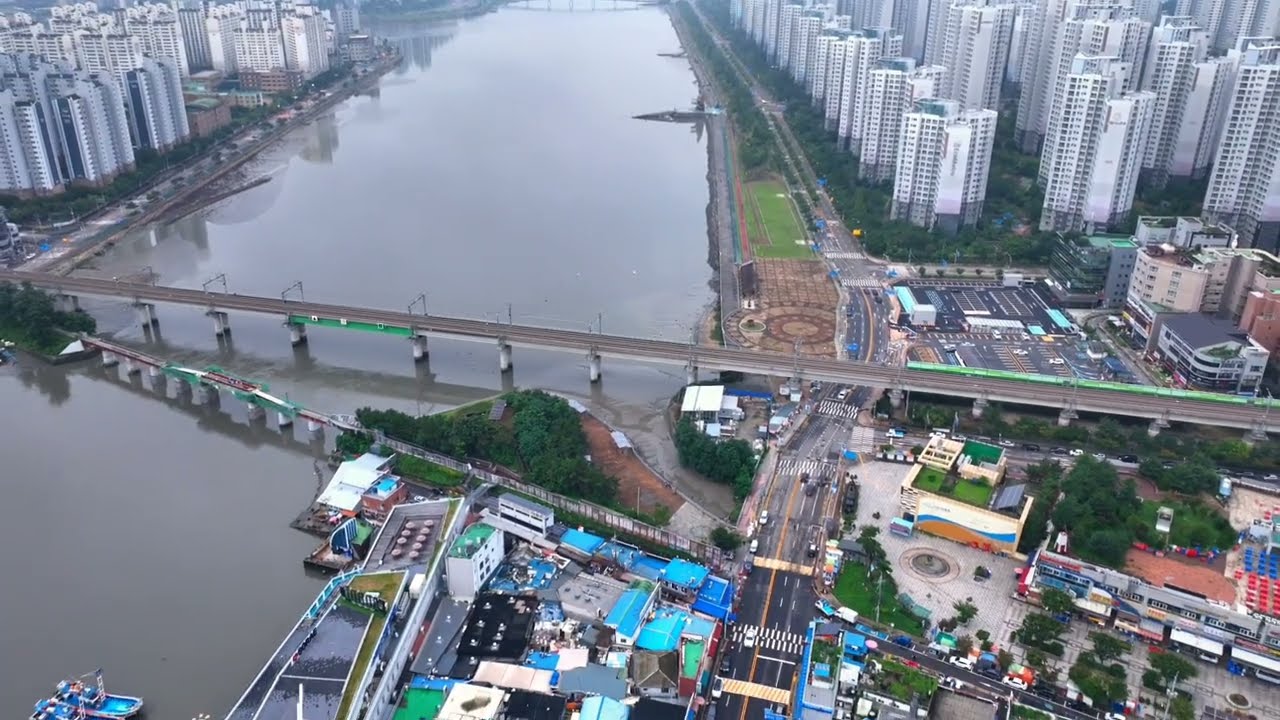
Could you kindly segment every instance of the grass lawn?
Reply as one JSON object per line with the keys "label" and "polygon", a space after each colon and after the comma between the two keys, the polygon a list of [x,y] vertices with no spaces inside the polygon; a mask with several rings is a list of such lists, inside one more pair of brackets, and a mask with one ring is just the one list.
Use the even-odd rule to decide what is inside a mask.
{"label": "grass lawn", "polygon": [[807,236],[800,217],[784,183],[776,181],[758,181],[747,184],[744,190],[747,195],[748,230],[752,244],[758,253],[765,257],[810,257],[813,253],[809,250]]}
{"label": "grass lawn", "polygon": [[56,356],[74,339],[58,333],[50,343],[41,343],[28,336],[25,331],[15,326],[0,324],[0,340],[6,340],[14,343],[17,348],[45,355]]}
{"label": "grass lawn", "polygon": [[922,491],[938,494],[941,494],[942,488],[946,481],[946,477],[944,473],[932,467],[923,466],[917,475],[913,484],[914,487]]}
{"label": "grass lawn", "polygon": [[1162,505],[1173,509],[1173,519],[1168,540],[1171,544],[1184,547],[1229,548],[1234,544],[1237,534],[1227,519],[1210,505],[1186,503],[1170,500],[1162,502],[1154,501],[1143,501],[1140,515],[1142,523],[1149,528],[1154,528],[1157,512]]}
{"label": "grass lawn", "polygon": [[[349,680],[344,690],[336,717],[342,718],[346,717],[355,693],[363,688],[358,687],[368,668],[380,637],[387,621],[387,615],[373,612],[373,617],[367,628],[352,668]],[[350,586],[353,590],[361,592],[375,592],[390,605],[396,600],[395,594],[404,578],[404,573],[397,572],[361,575],[353,579]]]}
{"label": "grass lawn", "polygon": [[984,482],[958,479],[951,494],[957,499],[972,505],[985,508],[989,503],[994,490],[991,486]]}
{"label": "grass lawn", "polygon": [[[838,576],[834,589],[835,596],[842,605],[849,607],[873,622],[876,616],[877,591],[876,584],[869,581],[867,577],[867,566],[855,563],[846,563]],[[885,625],[891,624],[897,629],[913,635],[920,635],[923,631],[923,622],[900,607],[895,596],[887,589],[880,601],[880,624]]]}
{"label": "grass lawn", "polygon": [[402,453],[396,456],[395,471],[408,478],[420,481],[426,484],[443,488],[449,488],[461,485],[465,476],[461,472]]}
{"label": "grass lawn", "polygon": [[994,491],[993,487],[984,482],[973,482],[959,478],[950,478],[942,472],[934,468],[928,467],[923,467],[913,483],[914,487],[922,491],[952,497],[963,502],[980,507],[986,507]]}

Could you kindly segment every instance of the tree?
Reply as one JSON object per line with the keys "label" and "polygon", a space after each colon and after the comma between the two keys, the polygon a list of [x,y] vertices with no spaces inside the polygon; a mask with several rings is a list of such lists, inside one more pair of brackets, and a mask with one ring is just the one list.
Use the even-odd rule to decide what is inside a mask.
{"label": "tree", "polygon": [[1053,618],[1042,613],[1034,612],[1026,615],[1018,631],[1018,637],[1020,642],[1025,645],[1035,647],[1043,647],[1057,641],[1065,630],[1065,626]]}
{"label": "tree", "polygon": [[954,603],[953,607],[957,613],[956,617],[957,621],[960,625],[967,625],[978,613],[978,608],[968,599]]}
{"label": "tree", "polygon": [[975,268],[974,271],[975,275],[981,277],[984,273],[985,272],[983,268]]}
{"label": "tree", "polygon": [[722,550],[731,551],[735,550],[743,544],[743,537],[731,529],[724,526],[717,526],[710,532],[710,541]]}
{"label": "tree", "polygon": [[974,641],[973,637],[966,635],[956,638],[956,645],[957,653],[963,656],[967,656],[972,652]]}
{"label": "tree", "polygon": [[1193,703],[1190,699],[1182,695],[1178,695],[1173,698],[1169,706],[1169,716],[1175,720],[1195,720],[1196,717]]}
{"label": "tree", "polygon": [[1046,587],[1041,591],[1040,598],[1040,603],[1045,611],[1054,616],[1058,616],[1071,613],[1075,607],[1074,598],[1068,593],[1062,590],[1055,588]]}
{"label": "tree", "polygon": [[1177,681],[1192,679],[1198,675],[1198,670],[1191,662],[1180,656],[1173,653],[1165,652],[1149,655],[1148,662],[1151,669],[1159,673],[1166,687]]}
{"label": "tree", "polygon": [[1090,632],[1089,638],[1093,643],[1093,651],[1096,657],[1103,663],[1118,659],[1131,651],[1132,647],[1129,643],[1104,632]]}
{"label": "tree", "polygon": [[1079,654],[1076,662],[1068,672],[1068,677],[1080,688],[1081,692],[1090,698],[1096,707],[1109,707],[1114,703],[1126,699],[1128,690],[1123,668],[1117,674],[1113,668],[1103,667],[1096,657],[1090,651]]}
{"label": "tree", "polygon": [[936,276],[940,278],[946,274],[946,270],[943,268],[936,268],[934,271]]}

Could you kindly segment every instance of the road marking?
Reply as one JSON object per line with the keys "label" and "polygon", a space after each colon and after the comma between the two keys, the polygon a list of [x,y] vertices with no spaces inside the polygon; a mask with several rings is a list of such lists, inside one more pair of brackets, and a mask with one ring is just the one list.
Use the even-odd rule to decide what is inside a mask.
{"label": "road marking", "polygon": [[[814,573],[812,567],[804,566],[781,559],[760,556],[755,559],[754,564],[757,567],[761,567],[773,570],[777,570],[804,576],[812,576]],[[785,586],[787,579],[784,577],[783,581]]]}
{"label": "road marking", "polygon": [[793,661],[772,657],[760,655],[759,659],[762,660],[769,661],[786,665],[790,665],[794,666],[796,663]]}
{"label": "road marking", "polygon": [[[776,704],[789,704],[792,696],[791,691],[778,688],[763,684],[733,679],[724,679],[722,683],[722,692],[764,700]],[[745,717],[747,703],[743,702],[743,717]]]}

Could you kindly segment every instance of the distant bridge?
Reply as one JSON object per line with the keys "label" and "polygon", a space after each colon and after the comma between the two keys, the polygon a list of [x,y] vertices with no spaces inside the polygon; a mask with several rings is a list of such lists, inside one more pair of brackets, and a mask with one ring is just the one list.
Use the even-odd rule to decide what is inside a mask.
{"label": "distant bridge", "polygon": [[653,2],[637,2],[633,0],[520,0],[506,4],[507,9],[541,12],[566,13],[611,12],[637,11],[643,9],[647,6],[662,4]]}

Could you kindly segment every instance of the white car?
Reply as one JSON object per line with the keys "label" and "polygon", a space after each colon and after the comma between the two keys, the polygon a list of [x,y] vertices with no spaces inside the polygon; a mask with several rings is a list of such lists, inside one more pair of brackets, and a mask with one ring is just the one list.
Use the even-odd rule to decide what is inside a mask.
{"label": "white car", "polygon": [[759,526],[767,526],[769,517],[769,512],[766,510],[761,513],[759,521]]}
{"label": "white car", "polygon": [[1061,365],[1065,365],[1065,361],[1059,358],[1052,358],[1048,360],[1048,364],[1056,366]]}
{"label": "white car", "polygon": [[756,644],[758,630],[753,627],[748,627],[744,632],[742,644],[744,648],[753,648]]}
{"label": "white car", "polygon": [[1072,457],[1079,457],[1084,455],[1084,451],[1080,449],[1076,448],[1069,451],[1069,455]]}
{"label": "white car", "polygon": [[837,395],[837,401],[843,402],[847,399],[850,393],[850,389],[841,389]]}
{"label": "white car", "polygon": [[1010,440],[1000,440],[998,444],[1002,447],[1014,447],[1015,443]]}
{"label": "white car", "polygon": [[1024,691],[1028,689],[1028,685],[1022,678],[1015,676],[1005,676],[1002,680],[1003,684],[1021,691]]}
{"label": "white car", "polygon": [[1094,453],[1092,456],[1094,459],[1100,462],[1104,462],[1107,460],[1107,456],[1103,453]]}
{"label": "white car", "polygon": [[953,655],[948,658],[948,662],[953,665],[972,672],[974,665],[974,660],[968,656],[957,656]]}
{"label": "white car", "polygon": [[712,688],[712,699],[718,699],[723,695],[722,678],[718,677],[714,681]]}

